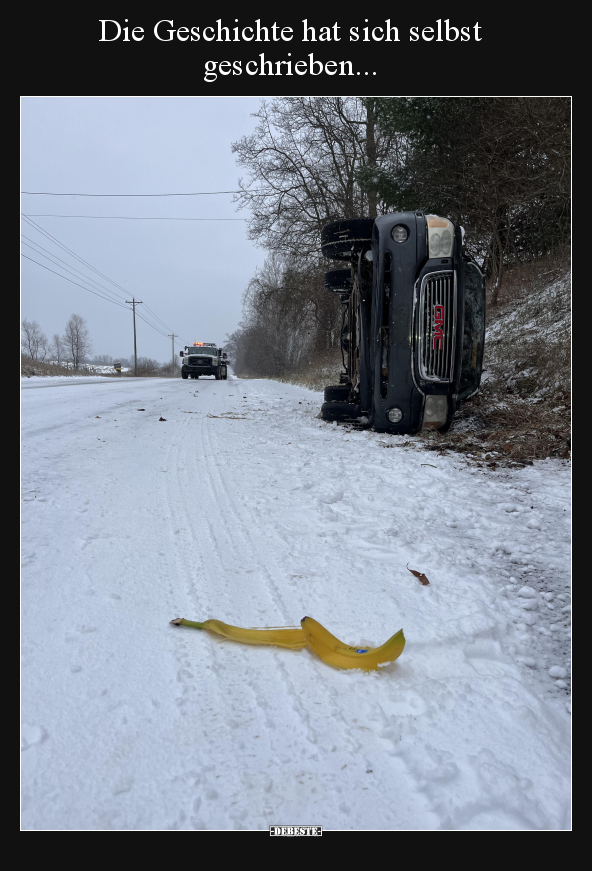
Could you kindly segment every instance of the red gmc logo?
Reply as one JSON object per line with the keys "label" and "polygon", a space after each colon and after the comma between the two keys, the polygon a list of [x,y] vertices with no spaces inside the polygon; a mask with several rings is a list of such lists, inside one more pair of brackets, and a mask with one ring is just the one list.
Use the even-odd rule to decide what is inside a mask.
{"label": "red gmc logo", "polygon": [[444,323],[444,306],[440,305],[434,305],[434,324],[433,345],[433,349],[443,349],[443,332],[442,328]]}

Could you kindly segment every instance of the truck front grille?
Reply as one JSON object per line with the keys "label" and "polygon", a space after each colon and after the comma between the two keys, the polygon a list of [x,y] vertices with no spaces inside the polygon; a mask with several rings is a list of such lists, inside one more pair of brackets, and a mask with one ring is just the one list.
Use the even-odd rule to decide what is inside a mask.
{"label": "truck front grille", "polygon": [[420,291],[418,312],[419,320],[419,369],[420,377],[428,381],[449,382],[453,379],[454,359],[454,345],[456,326],[456,283],[454,273],[450,272],[430,273],[423,278]]}

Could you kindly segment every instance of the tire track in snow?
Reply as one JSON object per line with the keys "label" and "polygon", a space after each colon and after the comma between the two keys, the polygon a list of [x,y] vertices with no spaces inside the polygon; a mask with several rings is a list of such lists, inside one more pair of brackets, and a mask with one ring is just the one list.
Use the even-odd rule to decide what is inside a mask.
{"label": "tire track in snow", "polygon": [[[258,770],[245,775],[244,743],[239,736],[253,714],[253,705],[245,696],[245,691],[255,702],[257,714],[251,731],[265,747],[264,756],[271,759],[278,756],[277,739],[274,718],[274,707],[277,703],[277,695],[269,702],[269,680],[263,684],[251,669],[243,651],[236,651],[229,663],[228,651],[233,642],[222,642],[227,648],[223,656],[217,654],[218,643],[211,637],[203,639],[212,672],[199,671],[197,686],[191,668],[191,652],[195,650],[188,629],[178,632],[177,654],[184,697],[191,694],[190,703],[213,698],[217,707],[223,706],[223,728],[210,750],[220,749],[214,771],[223,772],[226,823],[238,827],[246,817],[248,808],[244,804],[244,779],[263,776]],[[231,524],[215,515],[214,519],[200,515],[200,522],[205,521],[198,531],[182,507],[184,500],[181,482],[199,481],[199,491],[212,497],[213,505],[226,507],[226,500],[220,501],[212,476],[211,442],[208,437],[202,438],[203,454],[198,450],[196,441],[188,437],[193,425],[193,421],[183,421],[182,431],[167,451],[166,458],[169,469],[167,496],[168,509],[174,528],[185,530],[177,539],[175,556],[178,572],[182,577],[215,578],[228,575],[233,564],[225,554],[239,552]],[[205,820],[198,815],[206,809],[195,800],[189,810],[179,814],[178,821],[189,820],[193,828],[201,828]],[[228,614],[235,606],[228,585],[221,584],[215,590],[216,598],[220,597]],[[196,585],[187,583],[186,590],[188,596],[198,609],[204,609],[203,592]],[[316,745],[317,735],[304,722],[299,743],[309,741]],[[191,553],[191,559],[183,559],[179,553],[178,543]],[[203,767],[198,764],[191,777],[198,780]],[[196,619],[204,619],[210,615],[200,610]],[[264,789],[270,793],[274,782],[270,779]],[[289,704],[294,707],[293,697],[286,688]],[[276,659],[276,671],[283,676],[280,662]],[[265,656],[273,655],[270,650],[260,650],[259,654]],[[207,418],[201,426],[202,435],[207,429]],[[200,555],[197,567],[193,554]],[[225,758],[220,762],[223,747]],[[230,546],[225,548],[224,537]]]}
{"label": "tire track in snow", "polygon": [[[235,525],[229,523],[224,512],[222,516],[222,527],[233,552],[240,553],[249,550],[251,565],[260,566],[266,578],[266,592],[271,601],[282,613],[284,620],[288,623],[292,622],[279,591],[266,565],[262,564],[256,547],[243,519],[237,510],[234,498],[224,480],[216,460],[216,452],[213,445],[208,418],[204,417],[201,421],[201,433],[205,459],[209,458],[211,462],[205,464],[205,480],[210,488],[216,504],[225,506],[234,516]],[[296,714],[305,732],[304,737],[317,748],[319,741],[319,734],[311,725],[309,718],[298,699],[296,690],[288,674],[286,665],[274,656],[274,665],[285,687],[290,705]],[[258,706],[264,711],[268,727],[273,729],[273,723],[269,720],[267,699],[268,687],[250,682]]]}
{"label": "tire track in snow", "polygon": [[[175,820],[169,829],[203,829],[231,824],[233,820],[227,813],[223,798],[227,792],[239,793],[242,785],[237,777],[243,760],[234,751],[234,724],[237,711],[227,700],[240,697],[240,681],[232,680],[228,686],[228,674],[218,653],[216,641],[212,638],[197,639],[189,629],[170,629],[175,635],[175,657],[179,665],[177,678],[181,686],[181,694],[177,700],[179,715],[192,722],[197,720],[201,728],[202,739],[189,750],[190,761],[186,769],[173,775],[173,781],[182,780],[180,804]],[[202,534],[198,535],[188,512],[182,482],[191,482],[191,473],[187,473],[189,454],[193,454],[188,437],[192,425],[190,421],[182,421],[164,456],[168,472],[165,493],[165,507],[170,519],[177,576],[183,579],[186,599],[197,612],[189,615],[189,619],[206,619],[203,592],[190,578],[205,579],[210,573],[207,539],[212,537],[212,524],[208,521]],[[169,587],[173,601],[179,595],[170,582]],[[221,798],[219,779],[224,780],[225,788]],[[215,732],[215,739],[209,735],[210,721]]]}
{"label": "tire track in snow", "polygon": [[[327,673],[327,666],[314,660],[311,664],[315,672],[315,679],[324,689],[324,697],[329,706],[324,720],[338,725],[339,735],[335,737],[341,748],[347,747],[347,762],[352,768],[360,766],[360,759],[365,770],[370,770],[375,766],[369,755],[361,750],[365,749],[354,732],[357,727],[352,723],[339,700],[339,693],[333,685],[332,676]],[[324,728],[320,733],[314,725],[313,707],[302,702],[296,680],[290,673],[297,665],[290,660],[276,657],[275,662],[279,668],[290,699],[292,708],[307,731],[309,741],[314,744],[316,751],[327,758],[331,752],[325,743],[328,736]],[[216,478],[224,503],[231,508],[237,524],[231,528],[233,533],[240,532],[257,560],[257,550],[241,512],[218,464],[213,461],[209,469]],[[401,775],[402,766],[408,771],[401,760],[389,757],[383,761],[383,770],[381,774],[381,784],[369,784],[366,800],[374,801],[377,808],[383,804],[389,782]],[[285,607],[277,585],[268,568],[263,566],[269,590],[277,597],[285,614]],[[208,445],[206,453],[212,456],[211,437],[205,418],[202,422],[204,441]],[[371,737],[371,753],[375,757],[381,753],[383,743]],[[266,556],[274,551],[268,544],[266,548]],[[284,536],[278,536],[284,544]]]}
{"label": "tire track in snow", "polygon": [[[206,468],[207,475],[216,503],[225,505],[234,515],[235,525],[230,524],[224,515],[224,529],[233,549],[237,553],[246,548],[250,551],[253,566],[258,564],[266,579],[266,593],[276,607],[280,610],[285,621],[290,625],[293,619],[289,616],[278,587],[266,565],[262,564],[255,545],[244,521],[236,507],[233,496],[225,482],[215,459]],[[318,747],[319,735],[311,725],[308,716],[299,701],[296,690],[285,665],[274,656],[275,666],[280,675],[292,707],[305,730],[307,740]],[[212,455],[213,448],[207,418],[203,418],[201,424],[205,455]],[[253,687],[257,699],[260,706],[263,696]],[[240,538],[240,547],[236,543],[236,538]]]}
{"label": "tire track in snow", "polygon": [[[241,538],[243,548],[246,544],[252,555],[253,561],[259,565],[267,580],[267,586],[272,599],[280,611],[284,620],[289,624],[293,623],[294,617],[290,614],[278,587],[267,565],[260,559],[257,548],[249,531],[248,526],[237,507],[235,498],[225,481],[218,465],[214,462],[209,468],[210,479],[214,492],[217,487],[228,509],[232,514],[235,520],[235,524],[232,528],[232,532]],[[212,450],[211,436],[206,421],[202,420],[202,431],[208,450]],[[230,524],[225,520],[226,527],[229,539],[232,539]],[[216,485],[211,481],[214,475],[216,479]]]}

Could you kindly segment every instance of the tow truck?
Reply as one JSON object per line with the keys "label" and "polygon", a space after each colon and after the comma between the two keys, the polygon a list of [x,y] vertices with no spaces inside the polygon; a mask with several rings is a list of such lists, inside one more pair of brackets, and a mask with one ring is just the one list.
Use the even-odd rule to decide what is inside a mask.
{"label": "tow truck", "polygon": [[193,345],[186,345],[184,351],[178,352],[183,360],[181,371],[183,379],[191,378],[197,379],[202,375],[214,375],[216,380],[227,380],[227,354],[214,343],[194,342]]}

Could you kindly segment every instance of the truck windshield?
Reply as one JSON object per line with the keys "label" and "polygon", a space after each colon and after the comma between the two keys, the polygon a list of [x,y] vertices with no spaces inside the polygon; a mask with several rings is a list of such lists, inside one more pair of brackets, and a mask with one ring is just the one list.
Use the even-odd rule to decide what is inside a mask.
{"label": "truck windshield", "polygon": [[211,347],[191,347],[186,349],[186,356],[193,355],[199,355],[218,356],[218,349]]}

